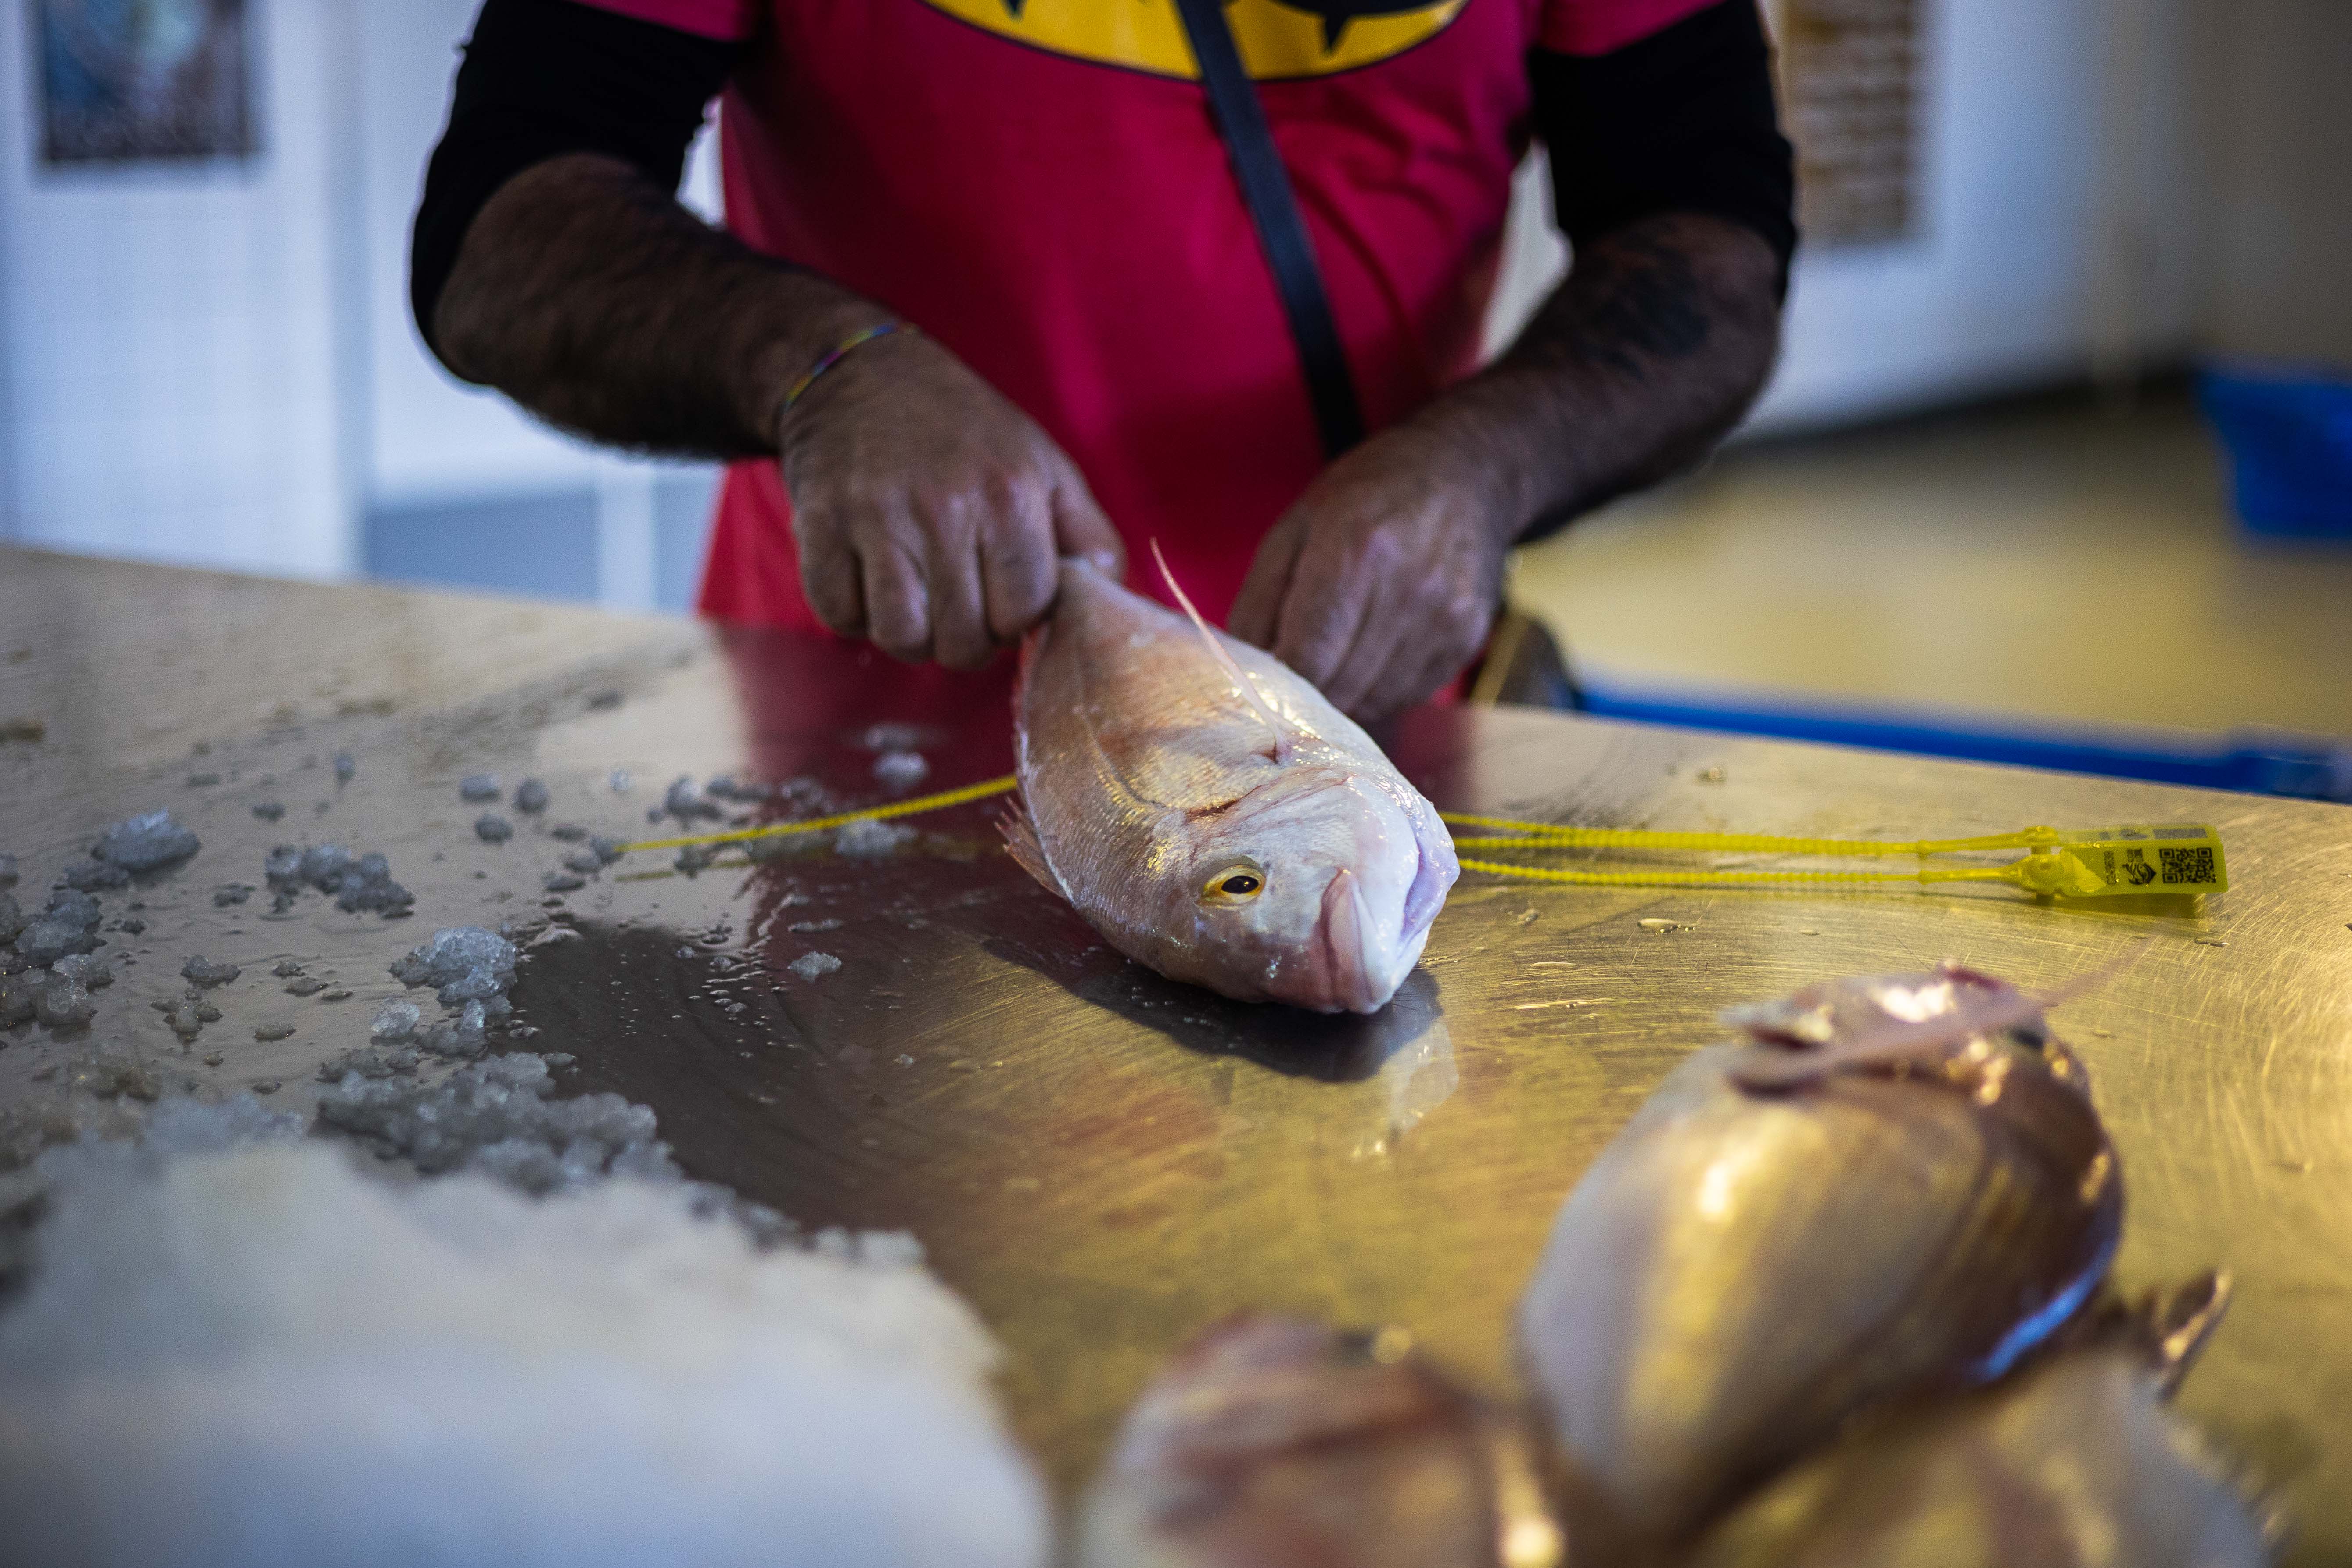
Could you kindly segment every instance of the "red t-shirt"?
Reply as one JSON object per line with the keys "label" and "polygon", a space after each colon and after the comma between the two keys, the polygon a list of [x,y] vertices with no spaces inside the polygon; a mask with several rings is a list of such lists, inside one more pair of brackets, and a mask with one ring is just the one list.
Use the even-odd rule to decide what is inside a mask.
{"label": "red t-shirt", "polygon": [[[1172,0],[589,0],[610,10],[713,37],[757,40],[721,102],[727,226],[752,247],[814,268],[921,327],[1029,414],[1069,454],[1138,558],[1155,537],[1202,611],[1222,621],[1265,533],[1323,464],[1306,385],[1273,280],[1196,79]],[[1603,54],[1698,11],[1708,0],[1229,0],[1228,16],[1302,206],[1370,428],[1395,421],[1473,367],[1515,169],[1527,142],[1528,48]],[[773,462],[747,461],[727,474],[699,599],[705,613],[751,622],[815,627],[801,591],[786,500]]]}

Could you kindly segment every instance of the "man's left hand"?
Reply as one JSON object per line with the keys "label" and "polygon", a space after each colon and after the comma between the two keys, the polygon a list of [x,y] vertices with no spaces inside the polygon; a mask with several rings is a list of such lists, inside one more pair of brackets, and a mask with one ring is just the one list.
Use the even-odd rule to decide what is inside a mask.
{"label": "man's left hand", "polygon": [[1352,717],[1370,722],[1387,717],[1436,692],[1482,650],[1498,605],[1505,559],[1520,520],[1495,476],[1463,443],[1433,430],[1406,424],[1379,434],[1329,467],[1273,529],[1262,544],[1229,619],[1232,634],[1272,652]]}

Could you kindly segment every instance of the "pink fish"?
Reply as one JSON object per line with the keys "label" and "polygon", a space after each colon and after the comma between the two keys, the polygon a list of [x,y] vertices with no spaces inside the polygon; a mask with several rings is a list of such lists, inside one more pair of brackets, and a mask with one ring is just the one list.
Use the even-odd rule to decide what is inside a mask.
{"label": "pink fish", "polygon": [[1075,1559],[1079,1568],[1553,1568],[1562,1556],[1560,1532],[1546,1510],[1537,1467],[1524,1433],[1427,1363],[1397,1327],[1369,1335],[1340,1335],[1317,1323],[1251,1314],[1213,1328],[1171,1360],[1133,1408],[1081,1512]]}
{"label": "pink fish", "polygon": [[1433,809],[1361,730],[1273,657],[1210,628],[1185,601],[1188,620],[1129,591],[1089,564],[1064,562],[1055,612],[1024,643],[1015,709],[1020,805],[1003,825],[1012,854],[1044,887],[1064,898],[1118,951],[1162,974],[1245,1001],[1278,1001],[1318,1011],[1373,1013],[1386,1004],[1416,963],[1458,869],[1450,837]]}
{"label": "pink fish", "polygon": [[2037,1002],[2011,985],[1956,965],[1928,973],[1834,981],[1732,1016],[1749,1038],[1687,1057],[1584,1174],[1564,1205],[1520,1310],[1520,1340],[1571,1504],[1570,1531],[1608,1563],[1642,1563],[1648,1549],[1683,1544],[1746,1491],[1885,1401],[1995,1380],[2058,1332],[2092,1300],[2119,1242],[2124,1184],[2081,1063],[2049,1031]]}

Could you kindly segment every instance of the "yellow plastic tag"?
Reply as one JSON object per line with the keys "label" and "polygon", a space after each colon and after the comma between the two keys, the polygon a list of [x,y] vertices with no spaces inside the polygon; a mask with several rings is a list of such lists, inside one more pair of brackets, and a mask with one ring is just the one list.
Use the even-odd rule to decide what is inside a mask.
{"label": "yellow plastic tag", "polygon": [[2064,886],[2048,889],[2074,897],[2162,894],[2172,895],[2221,893],[2228,888],[2224,850],[2218,832],[2210,826],[2180,824],[2126,826],[2059,833],[2052,850],[2032,854],[2023,864],[2023,884],[2033,888],[2036,863],[2046,858],[2072,861]]}

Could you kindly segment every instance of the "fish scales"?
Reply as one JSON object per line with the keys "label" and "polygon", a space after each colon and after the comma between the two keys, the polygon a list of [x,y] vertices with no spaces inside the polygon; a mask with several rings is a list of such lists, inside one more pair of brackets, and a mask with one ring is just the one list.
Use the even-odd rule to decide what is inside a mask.
{"label": "fish scales", "polygon": [[1006,825],[1007,845],[1035,879],[1071,905],[1119,951],[1163,974],[1247,1001],[1279,1001],[1323,1011],[1376,1012],[1412,970],[1458,869],[1449,836],[1431,807],[1362,731],[1273,657],[1131,593],[1087,563],[1065,562],[1054,613],[1025,641],[1015,707],[1020,810]]}
{"label": "fish scales", "polygon": [[2273,1521],[2250,1502],[2201,1438],[2162,1404],[2222,1313],[2228,1285],[2210,1274],[2184,1290],[2188,1320],[2104,1328],[2032,1363],[1989,1389],[1915,1401],[1858,1427],[1759,1491],[1708,1534],[1686,1568],[2259,1568],[2270,1561]]}
{"label": "fish scales", "polygon": [[1570,1193],[1520,1310],[1521,1348],[1546,1407],[1576,1531],[1621,1543],[1623,1561],[1688,1537],[1752,1486],[1877,1402],[1924,1389],[1990,1382],[2084,1305],[2111,1260],[2121,1225],[2122,1183],[2078,1061],[2043,1031],[2038,1009],[2011,986],[1949,967],[1936,973],[1839,983],[1744,1016],[1755,1042],[1700,1050],[1671,1075]]}

